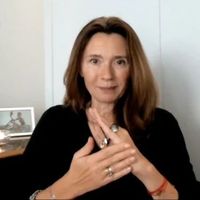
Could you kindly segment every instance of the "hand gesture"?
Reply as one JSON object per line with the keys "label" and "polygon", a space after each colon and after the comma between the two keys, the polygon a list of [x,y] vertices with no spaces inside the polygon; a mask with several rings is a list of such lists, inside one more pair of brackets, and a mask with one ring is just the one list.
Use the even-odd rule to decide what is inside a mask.
{"label": "hand gesture", "polygon": [[115,145],[110,146],[102,150],[92,154],[91,153],[94,147],[94,141],[92,137],[90,137],[85,145],[78,151],[74,154],[69,171],[59,180],[66,188],[66,191],[70,191],[72,197],[76,197],[89,191],[91,191],[103,186],[131,172],[131,166],[134,161],[133,155],[134,153],[131,147],[127,144],[123,142]]}
{"label": "hand gesture", "polygon": [[[93,129],[92,133],[95,140],[98,141],[100,137],[102,141],[106,140],[102,138],[106,138],[109,142],[109,146],[111,146],[115,144],[125,143],[130,145],[133,150],[134,154],[134,158],[135,162],[131,165],[132,171],[132,173],[140,178],[141,173],[142,173],[144,168],[146,168],[147,164],[151,164],[150,163],[141,153],[135,144],[133,140],[127,130],[121,127],[118,127],[118,130],[114,132],[112,131],[110,127],[107,126],[105,122],[101,118],[95,108],[89,108],[88,114],[89,114],[93,121]],[[100,144],[103,142],[98,142],[96,142]]]}

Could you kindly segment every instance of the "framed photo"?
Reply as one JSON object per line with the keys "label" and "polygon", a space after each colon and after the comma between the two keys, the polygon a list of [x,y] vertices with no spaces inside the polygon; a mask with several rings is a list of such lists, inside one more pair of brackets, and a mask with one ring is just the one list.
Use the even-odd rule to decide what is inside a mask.
{"label": "framed photo", "polygon": [[35,127],[34,108],[32,107],[21,107],[17,108],[0,108],[0,131],[5,132],[6,132],[7,135],[12,138],[25,136],[29,136],[32,134],[33,130]]}

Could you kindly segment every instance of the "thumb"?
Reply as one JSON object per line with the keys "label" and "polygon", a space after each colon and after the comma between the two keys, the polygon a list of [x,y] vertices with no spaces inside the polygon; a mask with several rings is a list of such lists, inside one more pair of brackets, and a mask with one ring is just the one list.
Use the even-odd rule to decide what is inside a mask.
{"label": "thumb", "polygon": [[94,147],[94,139],[91,137],[89,137],[87,143],[79,150],[75,153],[75,158],[78,158],[89,155],[92,151]]}

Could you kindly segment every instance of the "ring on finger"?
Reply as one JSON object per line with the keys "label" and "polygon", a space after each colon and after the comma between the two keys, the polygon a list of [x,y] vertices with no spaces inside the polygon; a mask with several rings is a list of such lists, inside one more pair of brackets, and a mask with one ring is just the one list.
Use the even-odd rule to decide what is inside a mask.
{"label": "ring on finger", "polygon": [[113,176],[114,173],[111,167],[110,166],[106,168],[106,175],[109,177]]}
{"label": "ring on finger", "polygon": [[101,142],[99,146],[100,146],[101,149],[105,148],[109,143],[110,139],[105,137],[102,142]]}
{"label": "ring on finger", "polygon": [[119,126],[118,125],[114,123],[114,124],[111,125],[110,128],[112,131],[112,132],[117,133],[119,130]]}

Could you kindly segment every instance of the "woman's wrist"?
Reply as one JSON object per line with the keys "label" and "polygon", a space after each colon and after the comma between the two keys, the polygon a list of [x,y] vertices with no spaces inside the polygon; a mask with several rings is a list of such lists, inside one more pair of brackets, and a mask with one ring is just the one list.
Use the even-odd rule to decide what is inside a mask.
{"label": "woman's wrist", "polygon": [[136,175],[139,180],[144,184],[148,191],[152,191],[156,188],[158,188],[160,184],[163,180],[163,177],[161,173],[160,175],[160,173],[150,162],[146,162],[142,168],[143,169],[139,171],[134,173],[134,175]]}
{"label": "woman's wrist", "polygon": [[138,170],[134,170],[134,167],[132,173],[144,184],[148,191],[152,191],[159,186],[162,181],[163,181],[163,177],[160,173],[155,167],[152,163],[145,159],[143,159],[140,164],[138,168]]}
{"label": "woman's wrist", "polygon": [[68,195],[60,193],[57,193],[53,191],[52,186],[48,187],[47,189],[36,191],[37,192],[33,194],[36,194],[34,199],[30,199],[33,200],[47,199],[52,200],[60,199],[73,200],[73,198],[69,197],[65,197],[67,196],[68,196]]}
{"label": "woman's wrist", "polygon": [[164,176],[163,178],[163,182],[155,189],[151,191],[148,191],[149,195],[152,196],[160,196],[165,190],[169,182],[168,181]]}
{"label": "woman's wrist", "polygon": [[76,196],[75,191],[75,187],[71,186],[70,185],[72,184],[68,184],[66,180],[62,178],[60,179],[47,188],[43,190],[42,190],[37,194],[36,199],[36,200],[43,199],[51,199],[49,200],[62,199],[71,200],[75,198]]}
{"label": "woman's wrist", "polygon": [[146,188],[149,194],[150,195],[155,199],[178,199],[178,193],[174,186],[168,181],[166,177],[165,177],[156,169],[154,165],[153,166],[150,162],[146,165],[145,169],[142,170],[142,172],[137,174],[137,177],[142,181]]}
{"label": "woman's wrist", "polygon": [[50,189],[50,186],[49,188],[42,190],[41,190],[37,193],[36,194],[38,195],[36,195],[34,200],[44,199],[55,200],[56,200],[56,195],[53,193],[52,192]]}
{"label": "woman's wrist", "polygon": [[39,190],[41,191],[37,193],[35,200],[39,199],[43,199],[56,200],[57,198],[53,191],[52,192],[52,187],[51,186],[49,187],[45,190]]}

